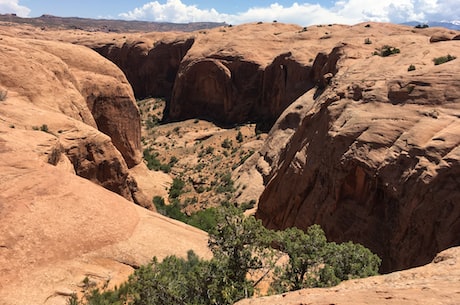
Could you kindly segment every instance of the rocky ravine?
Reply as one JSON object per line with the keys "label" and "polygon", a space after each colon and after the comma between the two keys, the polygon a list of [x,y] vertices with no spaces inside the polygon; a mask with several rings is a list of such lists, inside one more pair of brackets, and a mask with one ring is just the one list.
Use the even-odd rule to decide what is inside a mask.
{"label": "rocky ravine", "polygon": [[[125,62],[140,54],[139,64],[146,64],[156,46],[169,47],[193,39],[193,44],[185,55],[181,46],[172,54],[162,51],[151,58],[166,59],[167,65],[150,65],[167,78],[145,83],[146,93],[153,87],[172,92],[168,110],[170,118],[177,120],[193,116],[206,117],[228,124],[241,123],[248,119],[268,124],[283,112],[271,131],[263,149],[247,161],[233,177],[249,181],[263,181],[267,186],[261,197],[257,214],[268,227],[281,228],[294,225],[303,228],[313,223],[321,224],[330,238],[363,243],[384,258],[384,272],[419,265],[431,260],[437,251],[459,244],[458,182],[459,138],[458,59],[438,66],[433,65],[432,58],[450,54],[458,57],[458,32],[439,29],[417,29],[387,24],[361,24],[350,27],[337,25],[304,28],[275,23],[245,25],[165,38],[156,34],[117,35],[79,32],[49,32],[36,29],[28,31],[10,27],[2,32],[1,91],[8,91],[7,98],[0,102],[2,170],[2,205],[17,221],[3,224],[2,232],[9,232],[0,244],[2,263],[17,255],[10,269],[1,264],[6,282],[0,291],[5,303],[21,298],[13,292],[22,290],[25,300],[28,287],[40,287],[40,297],[50,296],[50,287],[56,288],[55,277],[46,275],[49,262],[61,261],[62,239],[58,229],[42,230],[40,225],[22,226],[21,220],[38,211],[38,224],[58,209],[47,210],[55,200],[67,205],[69,196],[89,212],[80,220],[71,216],[82,214],[56,204],[60,212],[68,210],[70,214],[57,217],[75,225],[72,234],[80,236],[81,227],[93,229],[89,235],[97,239],[88,247],[86,241],[71,243],[72,247],[82,247],[79,253],[99,253],[99,246],[127,244],[123,251],[110,249],[108,256],[125,265],[136,265],[147,257],[126,258],[126,251],[133,245],[142,245],[147,254],[152,249],[141,242],[148,231],[134,230],[133,221],[143,225],[150,216],[131,216],[126,201],[122,200],[117,216],[107,212],[105,204],[116,200],[113,193],[99,203],[106,214],[99,217],[91,208],[102,189],[75,176],[73,171],[110,189],[120,186],[119,193],[132,200],[134,188],[125,170],[139,163],[137,126],[131,136],[123,132],[135,115],[132,94],[125,79],[113,65],[105,63],[101,66],[91,59],[97,55],[87,49],[43,40],[59,39],[93,47]],[[203,251],[203,235],[177,230],[171,235],[161,232],[154,237],[164,235],[182,245],[181,234],[192,243],[183,246]],[[38,232],[58,252],[49,254],[48,263],[32,254],[41,240],[29,232]],[[43,287],[25,274],[14,278],[18,268],[27,262],[34,274],[48,278]],[[386,57],[372,56],[373,51],[385,45],[397,46],[401,53]],[[110,232],[114,226],[127,227],[125,232],[100,243],[98,232]],[[119,106],[110,105],[107,94],[114,88],[121,100]],[[68,179],[76,185],[62,188],[62,196],[50,187]],[[110,122],[109,112],[118,110],[123,122]],[[41,169],[45,173],[42,180],[33,180]],[[150,74],[144,71],[136,90]],[[65,228],[64,223],[58,222],[53,228]],[[112,222],[118,217],[129,223]],[[94,228],[86,224],[94,221],[98,224]],[[407,71],[410,65],[415,65],[415,71]],[[97,131],[102,128],[111,138]],[[166,232],[171,228],[162,220]],[[118,49],[130,54],[121,56]],[[108,217],[107,223],[96,221]],[[172,74],[178,69],[172,85]],[[48,175],[57,177],[47,182]]]}
{"label": "rocky ravine", "polygon": [[[284,111],[276,123],[260,153],[256,153],[233,177],[241,184],[262,180],[267,187],[261,197],[257,214],[269,228],[283,228],[294,225],[303,228],[315,223],[322,224],[330,238],[337,240],[352,240],[363,243],[384,258],[383,270],[389,271],[427,263],[441,250],[459,243],[458,183],[455,178],[458,171],[458,59],[438,66],[433,65],[433,58],[450,54],[458,57],[459,32],[438,28],[419,29],[389,24],[365,23],[352,26],[333,25],[302,28],[298,26],[275,23],[263,23],[220,28],[188,34],[172,34],[166,39],[163,35],[111,36],[95,39],[75,35],[68,39],[104,52],[130,75],[137,69],[121,64],[136,54],[143,54],[137,62],[142,65],[138,76],[129,76],[138,83],[150,84],[142,66],[160,69],[159,76],[177,71],[174,84],[167,78],[165,87],[172,90],[168,108],[169,118],[178,120],[191,117],[207,117],[222,123],[233,124],[251,120],[268,125]],[[385,57],[371,55],[386,45],[398,48],[400,53]],[[151,54],[164,54],[157,58],[159,64],[151,63]],[[172,56],[155,49],[170,48]],[[407,71],[412,64],[416,70]]]}

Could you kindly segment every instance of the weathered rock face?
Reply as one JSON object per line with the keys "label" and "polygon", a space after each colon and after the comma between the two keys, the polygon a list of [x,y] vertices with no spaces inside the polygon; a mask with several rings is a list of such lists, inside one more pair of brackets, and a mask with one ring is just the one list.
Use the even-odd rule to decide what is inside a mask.
{"label": "weathered rock face", "polygon": [[[317,84],[317,78],[311,66],[300,63],[289,52],[278,56],[265,68],[257,62],[245,60],[237,56],[228,56],[224,57],[214,54],[210,55],[206,58],[184,61],[180,68],[173,94],[169,114],[170,119],[180,119],[198,117],[204,117],[222,123],[229,124],[242,123],[248,121],[268,122],[269,126],[293,101]],[[318,61],[317,65],[321,69],[326,62]]]}
{"label": "weathered rock face", "polygon": [[[130,85],[119,69],[113,64],[102,59],[98,55],[83,47],[76,46],[69,52],[69,47],[64,44],[57,44],[53,42],[34,41],[34,45],[38,48],[59,58],[65,63],[69,71],[76,80],[76,88],[79,92],[86,102],[86,108],[89,109],[98,129],[109,136],[115,146],[121,153],[127,164],[130,168],[141,162],[142,158],[140,151],[140,114],[134,99],[133,93]],[[72,52],[78,52],[79,56],[71,57]]]}
{"label": "weathered rock face", "polygon": [[[428,263],[439,251],[460,243],[460,185],[457,178],[460,172],[460,96],[457,89],[460,75],[459,65],[453,61],[439,66],[433,65],[432,58],[450,53],[455,55],[458,42],[450,41],[430,45],[427,36],[406,38],[402,35],[391,41],[377,33],[382,29],[372,29],[367,35],[372,35],[383,44],[395,45],[401,48],[401,54],[383,58],[357,52],[353,39],[344,45],[337,73],[327,88],[314,94],[308,93],[303,97],[303,108],[284,113],[271,132],[267,144],[258,163],[265,162],[267,166],[264,176],[268,185],[260,198],[257,214],[269,228],[283,228],[294,226],[305,228],[316,223],[324,228],[328,237],[337,241],[351,240],[365,245],[383,258],[382,271],[386,272]],[[284,123],[289,131],[287,139],[279,139]],[[407,66],[414,64],[418,69],[408,73]],[[274,150],[279,157],[270,158]],[[342,39],[346,42],[348,37],[343,33]],[[392,31],[401,30],[394,26]]]}
{"label": "weathered rock face", "polygon": [[[134,180],[128,174],[128,168],[141,162],[140,143],[140,124],[139,113],[130,87],[121,71],[114,65],[87,48],[68,44],[42,40],[13,38],[5,36],[0,43],[3,47],[0,53],[2,64],[0,75],[0,81],[8,93],[8,97],[1,103],[0,112],[3,122],[15,128],[27,130],[40,129],[54,135],[57,140],[56,149],[44,150],[45,154],[49,156],[49,163],[56,165],[64,157],[72,162],[74,172],[115,192],[130,200],[144,205],[148,204],[139,191]],[[103,135],[96,127],[109,136]]]}
{"label": "weathered rock face", "polygon": [[174,83],[179,66],[183,58],[194,43],[193,37],[181,38],[177,37],[177,40],[169,41],[165,39],[158,41],[154,41],[148,37],[142,37],[143,40],[129,41],[122,44],[108,44],[100,46],[90,46],[96,51],[113,62],[124,72],[132,87],[137,98],[156,97],[164,97],[168,99],[171,97]]}
{"label": "weathered rock face", "polygon": [[0,28],[0,169],[0,304],[66,304],[71,293],[81,293],[81,283],[86,277],[100,287],[104,285],[112,287],[126,280],[136,266],[147,263],[155,256],[161,259],[168,255],[185,256],[188,250],[192,249],[201,256],[208,257],[207,236],[204,232],[164,217],[135,205],[131,201],[141,204],[149,203],[130,174],[127,162],[139,162],[139,116],[130,87],[121,71],[114,65],[93,51],[86,48],[64,43],[35,39],[21,39],[10,33],[11,27]]}
{"label": "weathered rock face", "polygon": [[185,62],[182,64],[176,81],[168,115],[169,119],[176,120],[198,117],[208,118],[223,123],[237,123],[248,119],[253,110],[253,106],[257,103],[260,98],[263,81],[263,74],[259,66],[255,63],[234,58],[229,57],[227,58],[207,58]]}

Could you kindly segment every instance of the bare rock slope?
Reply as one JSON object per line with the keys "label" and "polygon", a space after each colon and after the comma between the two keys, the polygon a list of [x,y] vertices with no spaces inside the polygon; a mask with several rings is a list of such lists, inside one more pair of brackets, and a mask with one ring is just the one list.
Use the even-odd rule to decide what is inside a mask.
{"label": "bare rock slope", "polygon": [[122,72],[113,64],[95,52],[85,47],[33,37],[25,38],[30,32],[17,33],[22,28],[1,27],[0,50],[0,290],[0,304],[66,304],[66,299],[72,292],[80,292],[83,279],[87,277],[98,285],[113,285],[125,280],[135,267],[146,263],[154,256],[161,258],[171,254],[184,256],[190,248],[201,256],[208,257],[207,234],[139,207],[132,202],[149,204],[130,172],[130,167],[142,172],[140,145],[140,125],[139,112],[130,86]]}
{"label": "bare rock slope", "polygon": [[144,209],[97,185],[71,173],[65,168],[53,166],[44,160],[41,148],[55,144],[54,136],[38,131],[12,130],[0,123],[0,229],[2,233],[0,237],[0,304],[66,304],[66,299],[72,292],[80,293],[83,279],[87,276],[90,281],[100,286],[107,284],[111,287],[124,281],[133,271],[133,267],[145,264],[154,256],[161,258],[173,254],[184,256],[189,249],[193,249],[201,256],[208,257],[207,242],[207,234]]}
{"label": "bare rock slope", "polygon": [[[441,250],[460,244],[460,185],[458,179],[460,168],[460,67],[458,59],[436,66],[432,59],[449,55],[459,57],[459,42],[454,40],[430,43],[430,36],[444,31],[443,35],[453,37],[458,33],[435,28],[425,32],[401,26],[380,24],[360,24],[347,29],[330,30],[330,41],[335,41],[340,49],[337,72],[324,89],[320,87],[307,93],[282,115],[271,132],[259,157],[254,155],[253,163],[266,165],[260,170],[267,184],[261,196],[257,216],[270,228],[283,228],[294,226],[305,228],[317,222],[324,228],[329,238],[338,241],[352,240],[367,246],[383,258],[382,271],[398,270],[427,263]],[[398,48],[401,52],[385,57],[371,54],[386,45]],[[367,37],[372,43],[364,44]]]}

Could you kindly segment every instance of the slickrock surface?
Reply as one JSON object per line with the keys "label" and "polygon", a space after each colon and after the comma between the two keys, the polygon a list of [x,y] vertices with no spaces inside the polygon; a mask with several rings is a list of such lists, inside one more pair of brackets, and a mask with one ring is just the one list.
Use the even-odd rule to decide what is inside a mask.
{"label": "slickrock surface", "polygon": [[439,304],[452,305],[459,304],[460,296],[460,248],[456,247],[444,251],[437,255],[433,262],[425,266],[380,276],[363,279],[346,281],[335,287],[324,289],[306,289],[274,296],[255,299],[248,299],[235,303],[239,305],[328,305],[332,304],[339,305],[358,305],[371,304],[375,305],[382,304],[408,305],[429,304]]}
{"label": "slickrock surface", "polygon": [[13,129],[0,123],[0,233],[0,304],[64,304],[69,293],[81,291],[82,280],[87,276],[94,282],[101,285],[108,281],[110,285],[121,283],[133,271],[132,266],[148,263],[153,256],[161,258],[173,254],[184,256],[188,250],[192,249],[201,256],[208,257],[207,234],[139,207],[117,195],[72,173],[68,165],[68,160],[63,159],[61,165],[55,166],[48,163],[49,155],[42,153],[57,144],[56,137],[40,131]]}

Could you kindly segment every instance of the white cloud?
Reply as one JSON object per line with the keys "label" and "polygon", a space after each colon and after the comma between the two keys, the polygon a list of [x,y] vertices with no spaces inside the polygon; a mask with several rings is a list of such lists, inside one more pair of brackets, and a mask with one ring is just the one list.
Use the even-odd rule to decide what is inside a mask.
{"label": "white cloud", "polygon": [[207,10],[201,10],[194,5],[188,6],[184,4],[179,0],[167,0],[166,4],[161,4],[157,1],[147,3],[141,7],[119,15],[120,17],[131,20],[132,19],[151,20],[161,22],[173,22],[180,23],[204,21],[221,21],[225,14],[219,14],[215,9]]}
{"label": "white cloud", "polygon": [[304,25],[331,23],[354,24],[359,22],[368,21],[393,22],[398,23],[408,21],[449,21],[458,20],[460,15],[460,6],[457,4],[458,0],[387,0],[383,1],[357,0],[347,0],[335,1],[335,5],[331,8],[325,8],[318,4],[302,3],[294,2],[290,7],[274,3],[266,7],[253,7],[244,12],[233,14],[220,13],[214,9],[201,9],[194,5],[185,5],[179,0],[168,0],[163,5],[158,1],[150,2],[129,12],[118,15],[125,19],[148,20],[162,22],[174,22],[181,23],[202,21],[225,22],[233,24],[260,21],[269,22],[275,20],[282,22]]}
{"label": "white cloud", "polygon": [[29,14],[31,10],[25,6],[19,5],[19,0],[0,0],[0,13],[14,13],[22,17],[27,17]]}

